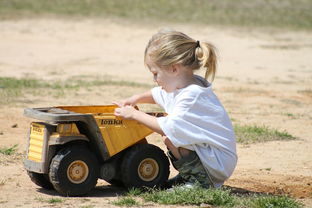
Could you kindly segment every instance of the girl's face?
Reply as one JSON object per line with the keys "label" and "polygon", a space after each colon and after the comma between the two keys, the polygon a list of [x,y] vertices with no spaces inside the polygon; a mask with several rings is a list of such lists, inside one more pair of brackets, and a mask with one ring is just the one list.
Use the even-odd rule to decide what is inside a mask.
{"label": "girl's face", "polygon": [[146,64],[153,75],[153,80],[167,92],[172,92],[177,89],[176,81],[175,76],[171,68],[172,67],[166,68],[160,68],[149,59],[147,59],[146,62]]}

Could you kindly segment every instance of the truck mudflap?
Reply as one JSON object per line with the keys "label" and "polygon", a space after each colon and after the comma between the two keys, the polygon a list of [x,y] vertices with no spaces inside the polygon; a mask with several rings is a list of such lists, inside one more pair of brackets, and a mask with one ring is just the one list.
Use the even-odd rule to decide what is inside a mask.
{"label": "truck mudflap", "polygon": [[45,168],[46,164],[43,162],[37,162],[27,159],[25,159],[24,162],[24,166],[26,170],[33,172],[40,173],[45,174],[43,173],[48,173],[48,171],[46,167]]}

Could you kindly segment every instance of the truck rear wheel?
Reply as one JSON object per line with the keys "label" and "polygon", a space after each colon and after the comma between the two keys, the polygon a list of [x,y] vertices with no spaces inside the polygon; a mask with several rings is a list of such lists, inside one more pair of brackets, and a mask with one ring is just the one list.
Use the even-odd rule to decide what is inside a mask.
{"label": "truck rear wheel", "polygon": [[150,187],[159,186],[163,184],[167,181],[169,174],[169,161],[163,150],[156,146],[151,144],[138,144],[128,150],[124,157],[123,161],[121,165],[122,175],[122,180],[125,186],[129,188],[132,187]]}
{"label": "truck rear wheel", "polygon": [[53,186],[49,180],[48,174],[42,174],[30,171],[27,171],[28,174],[32,182],[41,187],[47,189],[53,189]]}
{"label": "truck rear wheel", "polygon": [[99,169],[97,159],[93,153],[86,148],[82,146],[73,146],[62,149],[56,155],[51,161],[49,174],[51,183],[52,183],[54,188],[61,194],[67,196],[79,196],[88,193],[91,189],[95,187],[99,173]]}

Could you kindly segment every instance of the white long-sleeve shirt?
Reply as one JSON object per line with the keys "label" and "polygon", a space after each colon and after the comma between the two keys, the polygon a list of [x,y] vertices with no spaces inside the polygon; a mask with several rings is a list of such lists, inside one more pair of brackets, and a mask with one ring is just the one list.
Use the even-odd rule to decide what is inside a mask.
{"label": "white long-sleeve shirt", "polygon": [[166,112],[169,116],[157,118],[158,123],[165,134],[176,147],[182,147],[191,150],[196,151],[200,159],[215,187],[219,187],[223,184],[225,180],[229,178],[235,169],[237,161],[235,134],[230,120],[224,108],[212,90],[210,85],[206,80],[198,76],[194,76],[202,82],[204,87],[193,84],[181,89],[168,93],[160,87],[156,87],[152,89],[152,95],[156,103],[160,105]]}

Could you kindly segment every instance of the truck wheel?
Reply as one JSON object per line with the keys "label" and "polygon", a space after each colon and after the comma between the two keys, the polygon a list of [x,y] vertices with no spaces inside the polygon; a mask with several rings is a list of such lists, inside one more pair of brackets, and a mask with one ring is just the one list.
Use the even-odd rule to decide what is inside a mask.
{"label": "truck wheel", "polygon": [[56,190],[61,194],[67,196],[79,196],[88,193],[91,189],[95,187],[99,173],[99,169],[97,159],[93,153],[86,148],[82,146],[72,146],[63,149],[56,154],[51,163],[49,173],[50,180]]}
{"label": "truck wheel", "polygon": [[138,144],[128,150],[124,157],[123,161],[121,165],[122,175],[122,180],[125,186],[129,188],[132,187],[155,187],[159,186],[163,184],[167,181],[169,174],[169,162],[167,157],[163,151],[158,147],[154,145],[150,144]]}
{"label": "truck wheel", "polygon": [[49,174],[42,174],[34,172],[28,171],[27,172],[27,173],[29,176],[32,182],[41,187],[47,189],[53,189],[53,186],[49,180],[48,175]]}

